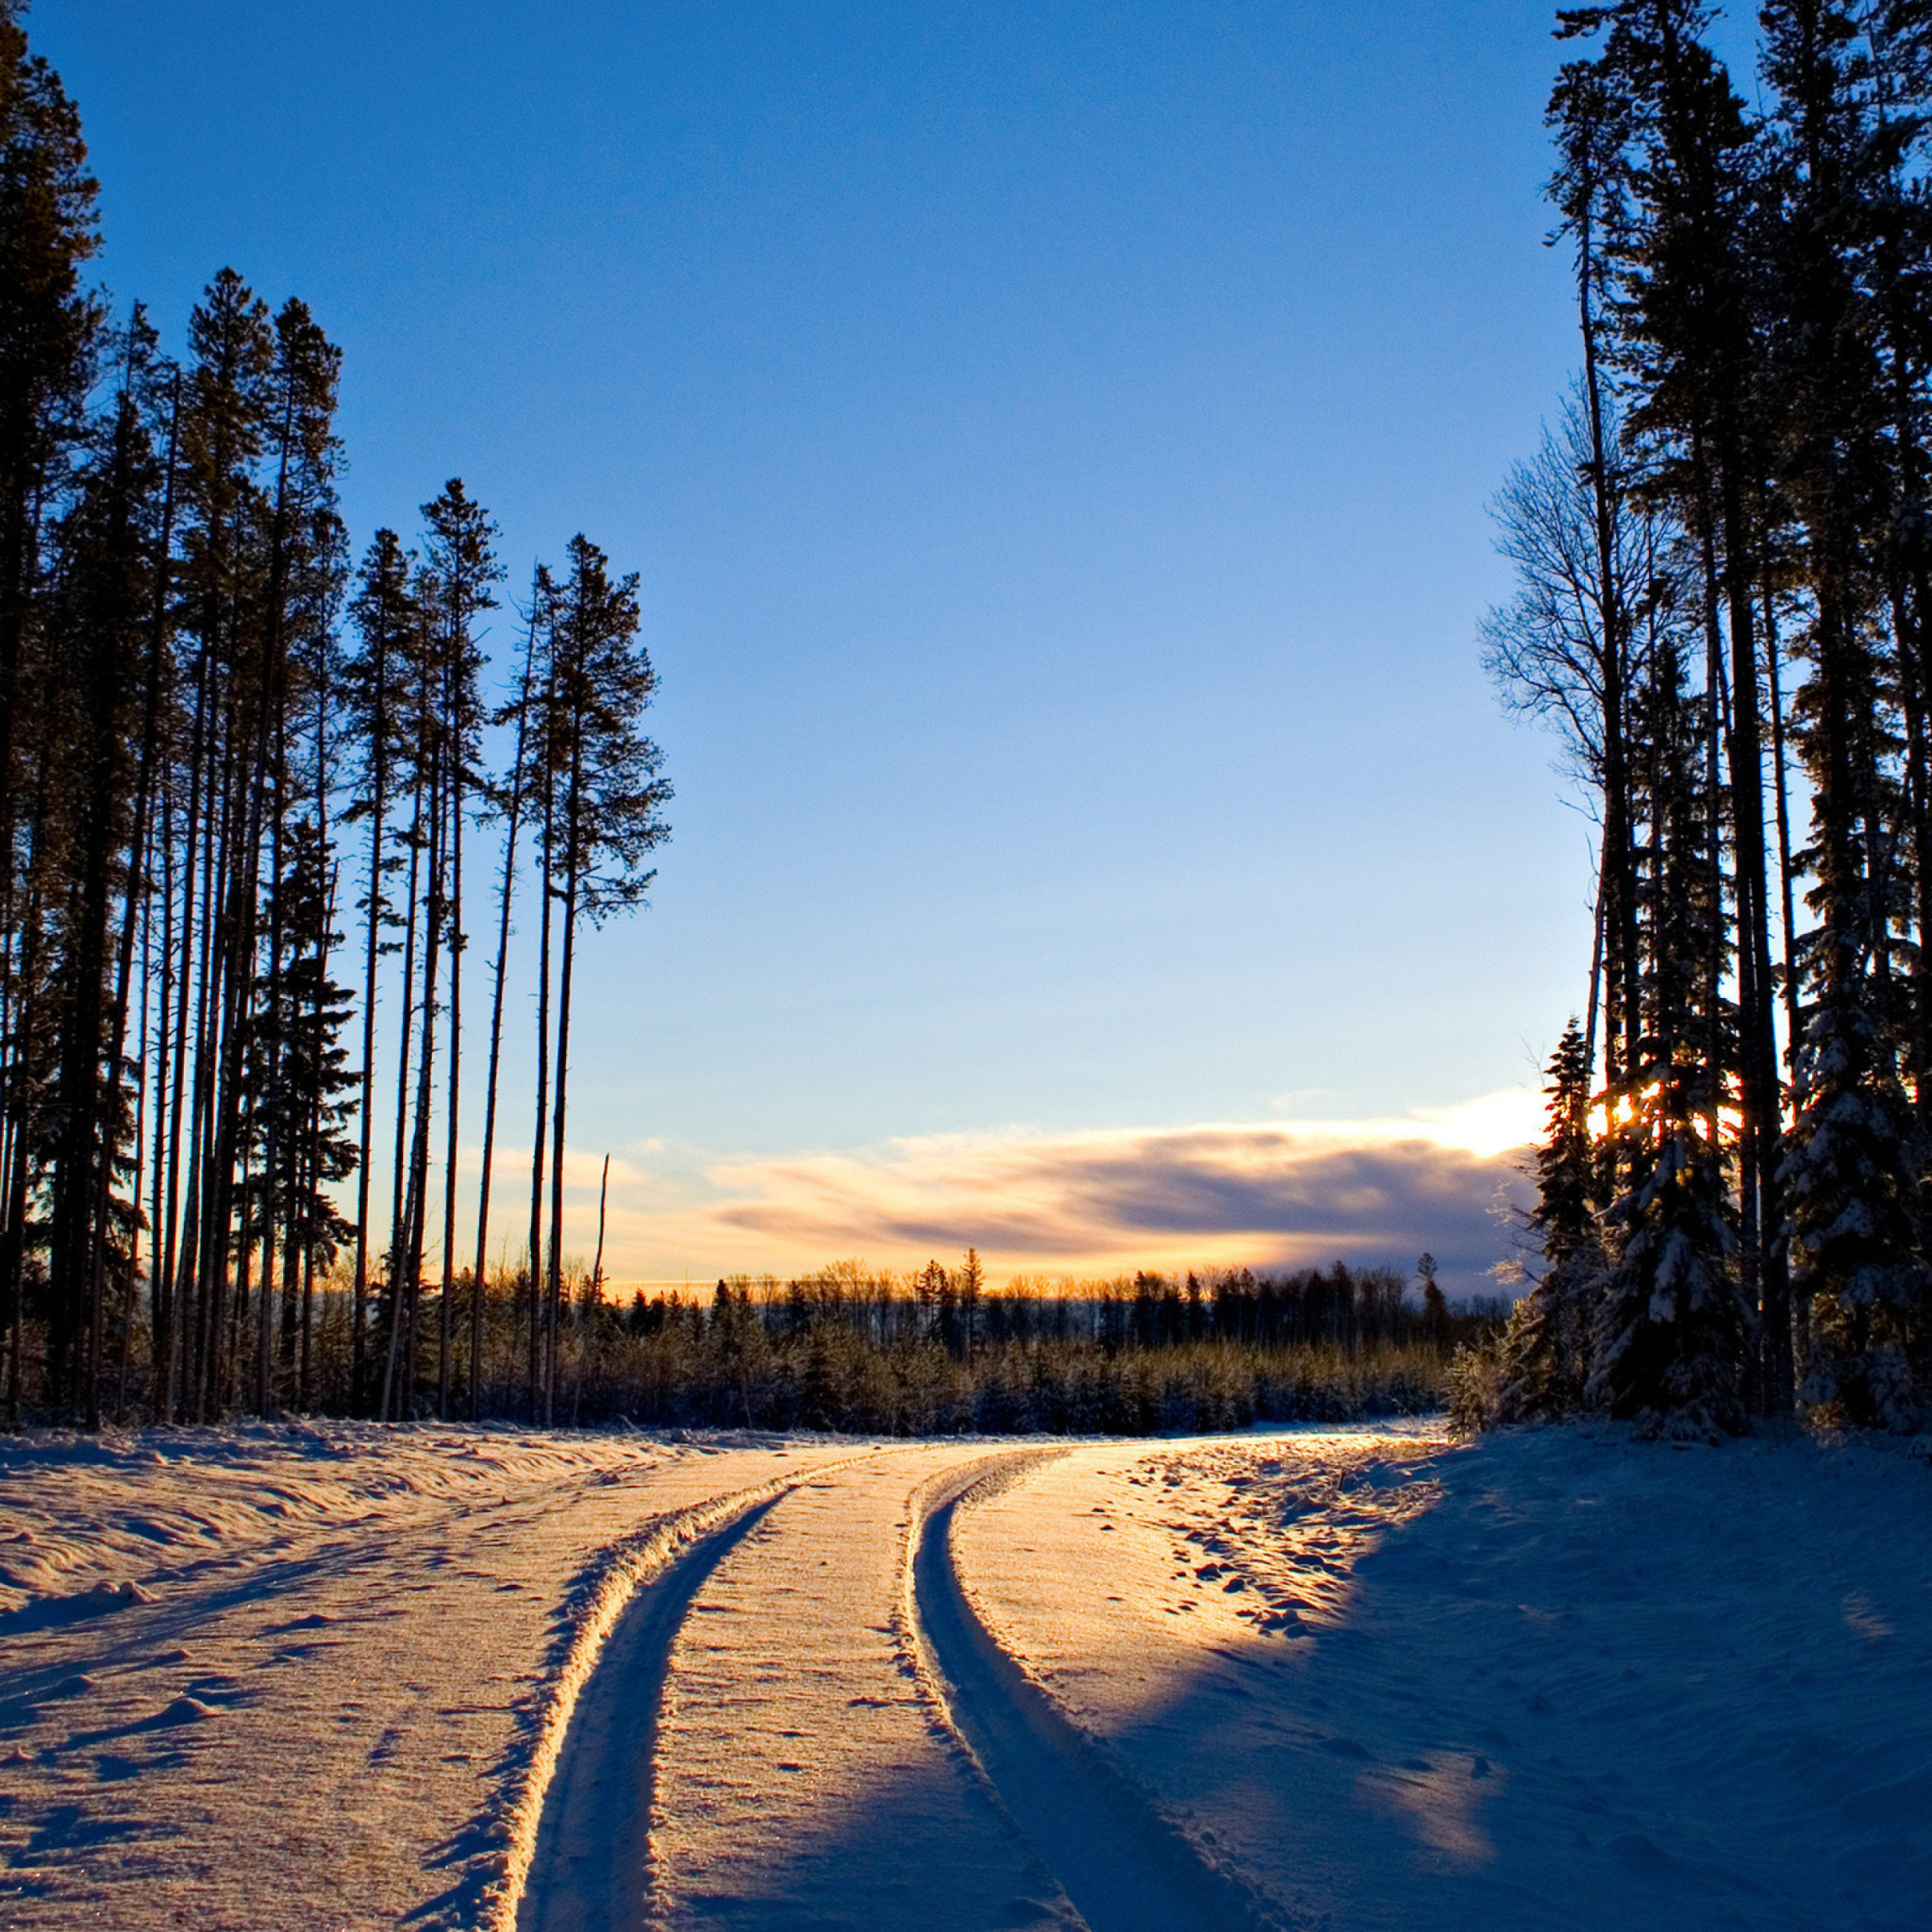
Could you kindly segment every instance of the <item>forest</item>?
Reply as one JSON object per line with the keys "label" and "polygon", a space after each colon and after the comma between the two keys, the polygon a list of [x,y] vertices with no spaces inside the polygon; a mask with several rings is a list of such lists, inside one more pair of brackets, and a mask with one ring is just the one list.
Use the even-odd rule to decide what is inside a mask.
{"label": "forest", "polygon": [[[319,1292],[346,1305],[345,1406],[377,1418],[452,1410],[454,1363],[479,1354],[483,1297],[458,1291],[484,1272],[512,910],[536,892],[538,1059],[531,1155],[519,1381],[526,1412],[546,1408],[556,1381],[574,961],[584,929],[641,903],[671,790],[641,722],[656,682],[639,630],[637,583],[581,535],[515,606],[517,648],[488,697],[481,625],[505,597],[490,513],[454,478],[423,508],[412,539],[382,528],[356,558],[337,505],[339,350],[301,299],[272,308],[232,269],[216,274],[188,318],[186,358],[171,359],[142,305],[118,320],[84,275],[100,238],[78,113],[8,4],[0,14],[0,1307],[6,1325],[5,1412],[198,1420],[312,1401]],[[464,968],[474,925],[493,949],[471,1002],[487,1008],[483,1177],[474,1208],[475,1265],[458,1262],[456,1130],[464,1070]],[[465,831],[494,825],[501,869],[465,879]],[[394,1091],[375,1091],[377,1008],[396,1037]],[[372,1168],[376,1110],[394,1127],[391,1172]],[[495,767],[482,757],[487,726],[508,745]]]}
{"label": "forest", "polygon": [[1485,624],[1484,654],[1507,704],[1552,723],[1596,820],[1595,938],[1585,999],[1548,1063],[1548,1136],[1537,1158],[1536,1277],[1497,1345],[1462,1362],[1457,1406],[1470,1424],[1606,1409],[1653,1434],[1714,1441],[1768,1416],[1919,1431],[1932,1413],[1927,1174],[1932,1144],[1932,203],[1927,196],[1932,12],[1916,0],[1764,6],[1757,74],[1734,77],[1712,45],[1713,9],[1672,0],[1625,0],[1559,12],[1557,38],[1574,45],[1547,106],[1558,162],[1547,191],[1573,278],[1581,373],[1541,448],[1511,474],[1494,507],[1517,591]]}

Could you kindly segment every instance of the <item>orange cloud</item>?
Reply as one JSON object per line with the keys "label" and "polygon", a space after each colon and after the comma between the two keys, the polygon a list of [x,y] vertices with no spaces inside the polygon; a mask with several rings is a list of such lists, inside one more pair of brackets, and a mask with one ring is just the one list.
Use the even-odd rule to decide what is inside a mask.
{"label": "orange cloud", "polygon": [[[1350,1262],[1407,1267],[1427,1247],[1454,1291],[1491,1291],[1490,1270],[1509,1252],[1507,1208],[1528,1201],[1519,1147],[1494,1144],[1519,1133],[1524,1111],[1508,1097],[1399,1122],[1225,1124],[1054,1135],[1024,1132],[907,1139],[866,1149],[765,1158],[722,1158],[652,1143],[613,1161],[605,1270],[615,1278],[707,1281],[730,1273],[797,1274],[837,1257],[861,1256],[874,1266],[906,1269],[975,1246],[994,1273],[1088,1276],[1151,1269]],[[571,1249],[587,1254],[594,1239],[597,1160],[571,1161]]]}

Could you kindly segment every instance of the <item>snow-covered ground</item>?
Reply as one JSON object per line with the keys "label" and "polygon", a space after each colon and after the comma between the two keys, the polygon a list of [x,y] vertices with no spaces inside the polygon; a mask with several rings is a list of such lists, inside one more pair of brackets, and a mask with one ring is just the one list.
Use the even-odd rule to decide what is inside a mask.
{"label": "snow-covered ground", "polygon": [[1795,1440],[1696,1451],[1634,1443],[1608,1427],[1513,1433],[1457,1447],[1432,1426],[1305,1429],[1160,1441],[873,1443],[804,1437],[689,1440],[318,1424],[0,1443],[0,1926],[616,1928],[1046,1927],[1751,1927],[1894,1932],[1932,1925],[1932,1470],[1890,1443]]}

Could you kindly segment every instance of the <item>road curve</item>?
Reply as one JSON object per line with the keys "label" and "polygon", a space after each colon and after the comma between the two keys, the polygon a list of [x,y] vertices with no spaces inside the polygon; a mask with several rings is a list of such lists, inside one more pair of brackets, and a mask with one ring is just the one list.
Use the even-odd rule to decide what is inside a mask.
{"label": "road curve", "polygon": [[1054,1926],[1069,1932],[1273,1932],[1284,1922],[1270,1904],[1215,1864],[1005,1650],[975,1611],[954,1562],[955,1517],[1062,1451],[927,1443],[871,1452],[721,1502],[618,1613],[558,1742],[513,1921],[517,1932],[975,1932]]}
{"label": "road curve", "polygon": [[1042,1452],[1021,1450],[938,1476],[916,1501],[909,1547],[909,1608],[924,1680],[1002,1803],[1092,1932],[1275,1932],[1284,1920],[1271,1903],[1206,1860],[1157,1806],[1014,1660],[977,1616],[955,1565],[952,1531],[957,1513],[1020,1478]]}
{"label": "road curve", "polygon": [[709,1520],[630,1598],[597,1654],[557,1747],[511,1922],[518,1932],[1079,1932],[1077,1916],[933,1709],[912,1665],[901,1606],[913,1500],[932,1476],[987,1460],[978,1445],[911,1443],[813,1467]]}

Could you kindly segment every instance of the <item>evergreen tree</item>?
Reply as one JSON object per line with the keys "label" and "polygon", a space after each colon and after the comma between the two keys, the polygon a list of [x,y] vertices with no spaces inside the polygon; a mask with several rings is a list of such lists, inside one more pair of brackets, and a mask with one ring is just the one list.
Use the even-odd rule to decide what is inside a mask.
{"label": "evergreen tree", "polygon": [[[599,924],[612,913],[640,907],[656,873],[643,862],[670,832],[660,813],[673,792],[660,774],[661,753],[639,727],[657,685],[647,652],[635,641],[640,620],[635,575],[612,580],[604,553],[579,534],[569,544],[570,570],[558,586],[546,680],[545,758],[555,788],[544,869],[561,912],[552,1130],[547,1324],[554,1338],[561,1290],[563,1187],[574,967],[578,919]],[[549,1356],[546,1416],[555,1402],[555,1346]]]}
{"label": "evergreen tree", "polygon": [[[451,479],[441,495],[422,509],[427,526],[425,552],[440,595],[437,630],[437,732],[445,749],[441,763],[442,790],[439,809],[444,827],[441,842],[448,855],[449,882],[444,901],[449,959],[449,1037],[444,1175],[443,1259],[440,1310],[437,1413],[448,1413],[455,1270],[455,1227],[461,1057],[461,958],[467,943],[462,923],[463,828],[471,796],[480,783],[479,731],[482,720],[478,685],[482,658],[475,626],[480,614],[495,606],[490,587],[503,576],[491,544],[496,528],[484,510],[468,496],[460,479]],[[474,1293],[480,1293],[481,1262]]]}
{"label": "evergreen tree", "polygon": [[151,627],[153,517],[159,501],[159,468],[135,391],[138,370],[152,354],[152,339],[139,324],[125,342],[125,377],[105,448],[77,479],[75,498],[55,537],[55,580],[47,619],[68,659],[65,699],[43,696],[44,723],[59,716],[65,781],[53,796],[61,821],[67,881],[57,930],[58,1069],[52,1100],[49,1379],[53,1399],[84,1407],[91,1426],[99,1426],[105,1251],[96,1252],[100,1197],[108,1168],[130,1166],[124,1140],[132,1123],[112,1041],[111,938],[119,871],[131,843],[136,736]]}
{"label": "evergreen tree", "polygon": [[[357,1171],[358,1149],[348,1128],[356,1113],[357,1076],[347,1070],[348,1052],[340,1040],[353,1014],[349,992],[328,977],[333,891],[328,856],[318,826],[306,819],[291,828],[285,862],[271,889],[267,921],[286,938],[287,958],[272,967],[265,958],[250,1019],[243,1133],[242,1245],[282,1246],[284,1357],[306,1358],[314,1265],[329,1261],[353,1230],[336,1206],[331,1190]],[[292,1360],[298,1407],[307,1391],[308,1374]],[[273,1280],[265,1261],[260,1307],[269,1309]]]}
{"label": "evergreen tree", "polygon": [[1685,695],[1680,654],[1674,641],[1652,654],[1652,675],[1644,696],[1647,829],[1639,889],[1642,917],[1644,1027],[1621,1131],[1620,1168],[1638,1178],[1606,1213],[1613,1257],[1601,1298],[1588,1398],[1651,1433],[1707,1441],[1744,1428],[1746,1408],[1741,1372],[1750,1313],[1735,1273],[1737,1219],[1719,1125],[1736,1062],[1737,1011],[1715,998],[1702,962],[1728,946],[1722,885],[1709,842],[1707,710],[1716,698]]}
{"label": "evergreen tree", "polygon": [[1607,1261],[1599,1222],[1605,1166],[1589,1120],[1591,1084],[1586,1041],[1573,1015],[1546,1069],[1547,1133],[1534,1161],[1539,1203],[1529,1218],[1545,1263],[1543,1273],[1515,1309],[1505,1341],[1497,1420],[1505,1422],[1548,1419],[1575,1411],[1583,1402]]}
{"label": "evergreen tree", "polygon": [[343,725],[356,758],[355,786],[343,815],[344,824],[367,821],[361,1032],[358,1156],[352,1314],[351,1406],[358,1411],[365,1401],[376,990],[379,959],[394,946],[382,936],[394,920],[386,883],[396,866],[388,842],[395,773],[405,756],[408,692],[415,687],[420,625],[412,583],[413,560],[392,529],[378,530],[362,563],[351,613],[361,645],[342,664]]}
{"label": "evergreen tree", "polygon": [[[476,1224],[476,1245],[471,1298],[472,1420],[480,1415],[483,1301],[496,1120],[505,985],[519,837],[531,786],[532,716],[536,696],[536,643],[553,622],[554,589],[548,570],[540,563],[535,570],[526,624],[523,669],[511,701],[494,716],[498,726],[514,725],[513,748],[508,774],[485,792],[488,808],[501,817],[504,827],[504,851],[498,900],[498,927],[485,1087],[484,1128]],[[534,1266],[527,1274],[526,1297],[531,1337],[537,1332]]]}
{"label": "evergreen tree", "polygon": [[1894,926],[1911,914],[1895,857],[1903,810],[1892,701],[1917,684],[1891,675],[1886,662],[1884,547],[1899,409],[1882,366],[1883,306],[1874,299],[1871,256],[1899,156],[1881,125],[1858,15],[1827,0],[1783,0],[1765,8],[1766,78],[1776,91],[1775,175],[1783,207],[1776,260],[1782,487],[1794,510],[1808,617],[1795,646],[1810,673],[1797,698],[1795,737],[1812,785],[1813,838],[1802,858],[1817,879],[1807,899],[1820,922],[1800,949],[1809,1004],[1799,1059],[1796,1113],[1784,1163],[1800,1295],[1809,1300],[1813,1354],[1807,1392],[1862,1422],[1914,1426],[1932,1398],[1919,1149],[1898,1058],[1922,1064]]}
{"label": "evergreen tree", "polygon": [[34,675],[44,658],[42,533],[46,505],[58,494],[71,458],[90,437],[85,408],[104,324],[102,304],[81,282],[82,266],[97,252],[97,185],[88,173],[78,113],[51,67],[30,52],[20,0],[0,3],[0,937],[4,1021],[5,1219],[0,1227],[0,1302],[8,1332],[8,1408],[17,1418],[22,1376],[24,1283],[33,1156],[41,1143],[34,1123],[46,1069],[39,1049],[50,1024],[37,1002],[46,969],[37,922],[44,903],[31,874],[52,858],[31,819],[47,788],[31,768],[29,741],[42,736],[34,713],[59,692]]}

